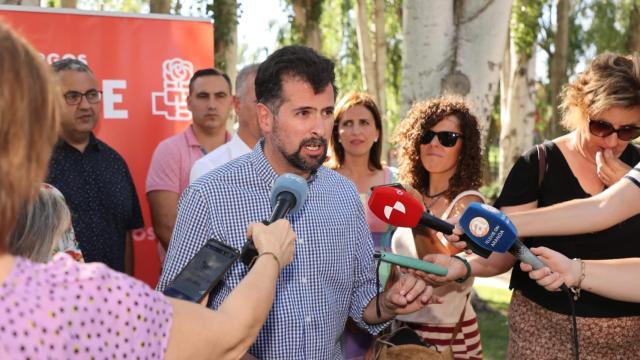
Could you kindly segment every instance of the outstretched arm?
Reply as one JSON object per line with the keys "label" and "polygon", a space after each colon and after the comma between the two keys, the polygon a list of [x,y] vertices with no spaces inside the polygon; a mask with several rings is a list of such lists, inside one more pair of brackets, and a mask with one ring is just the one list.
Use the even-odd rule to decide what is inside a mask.
{"label": "outstretched arm", "polygon": [[509,214],[511,220],[518,229],[518,234],[523,237],[530,236],[567,235],[599,231],[608,228],[633,216],[640,212],[640,188],[630,180],[622,179],[606,190],[590,198],[574,200],[534,210]]}
{"label": "outstretched arm", "polygon": [[168,359],[219,359],[240,358],[248,349],[255,340],[271,308],[275,294],[276,281],[282,268],[290,263],[293,257],[295,236],[287,220],[279,220],[268,226],[258,223],[249,226],[248,237],[252,238],[260,255],[251,269],[216,312],[196,304],[170,298],[173,308],[173,320],[166,357]]}
{"label": "outstretched arm", "polygon": [[616,300],[635,302],[640,302],[640,278],[636,275],[640,270],[640,258],[632,258],[605,260],[584,260],[584,276],[581,280],[583,268],[579,261],[574,261],[555,251],[544,247],[530,249],[548,266],[534,271],[529,264],[521,263],[521,270],[529,272],[529,277],[551,292],[557,290],[563,283],[571,287],[579,286],[584,290]]}

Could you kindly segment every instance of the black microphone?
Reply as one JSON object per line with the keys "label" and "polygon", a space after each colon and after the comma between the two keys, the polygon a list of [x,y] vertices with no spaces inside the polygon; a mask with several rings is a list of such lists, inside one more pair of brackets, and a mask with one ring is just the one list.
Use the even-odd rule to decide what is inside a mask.
{"label": "black microphone", "polygon": [[[308,187],[305,179],[297,175],[286,173],[276,179],[272,188],[270,200],[272,211],[271,215],[267,221],[262,221],[266,225],[283,218],[289,213],[293,213],[300,209],[306,200],[308,193]],[[248,267],[250,267],[258,253],[252,240],[248,239],[243,248],[241,254],[241,261]]]}

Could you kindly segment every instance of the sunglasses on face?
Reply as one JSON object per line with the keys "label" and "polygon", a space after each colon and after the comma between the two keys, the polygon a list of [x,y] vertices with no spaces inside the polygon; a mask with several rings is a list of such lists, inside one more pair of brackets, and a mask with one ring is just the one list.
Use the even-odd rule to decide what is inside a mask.
{"label": "sunglasses on face", "polygon": [[640,127],[633,125],[626,125],[619,128],[615,129],[612,124],[606,121],[600,120],[589,120],[589,129],[590,133],[596,136],[601,137],[607,137],[612,134],[616,132],[618,138],[623,141],[630,141],[640,136]]}
{"label": "sunglasses on face", "polygon": [[449,131],[445,131],[435,132],[431,130],[427,130],[422,137],[420,143],[423,145],[429,144],[432,142],[433,138],[437,136],[439,142],[442,146],[447,147],[453,147],[456,143],[459,138],[462,138],[462,135],[459,133]]}

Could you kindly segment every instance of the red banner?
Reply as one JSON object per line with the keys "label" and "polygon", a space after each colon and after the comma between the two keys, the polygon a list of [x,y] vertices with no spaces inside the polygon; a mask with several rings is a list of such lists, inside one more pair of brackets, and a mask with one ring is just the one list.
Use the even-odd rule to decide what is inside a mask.
{"label": "red banner", "polygon": [[143,211],[146,229],[134,232],[135,266],[135,276],[152,286],[156,284],[160,271],[159,246],[152,229],[149,209],[144,191],[146,176],[153,151],[160,141],[183,130],[190,122],[191,117],[185,106],[189,80],[194,70],[213,66],[213,29],[211,21],[162,15],[132,16],[127,14],[23,7],[19,6],[0,6],[0,21],[8,23],[32,43],[48,63],[64,58],[73,57],[87,63],[97,77],[99,86],[103,92],[103,113],[95,131],[97,136],[115,149],[125,158],[133,177]]}

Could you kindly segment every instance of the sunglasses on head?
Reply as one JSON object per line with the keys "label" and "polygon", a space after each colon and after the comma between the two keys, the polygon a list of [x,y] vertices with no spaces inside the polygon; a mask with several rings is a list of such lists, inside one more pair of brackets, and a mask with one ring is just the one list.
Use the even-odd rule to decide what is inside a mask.
{"label": "sunglasses on head", "polygon": [[630,141],[637,138],[640,134],[640,127],[633,125],[626,125],[619,128],[615,129],[612,124],[606,121],[602,120],[589,120],[589,129],[590,133],[596,136],[601,137],[607,137],[612,134],[615,133],[620,140],[625,141]]}
{"label": "sunglasses on head", "polygon": [[462,135],[459,133],[449,131],[445,131],[435,132],[431,130],[427,130],[422,137],[420,143],[423,145],[429,144],[432,142],[433,138],[437,136],[439,142],[442,146],[447,147],[453,147],[456,143],[459,138],[462,138]]}

